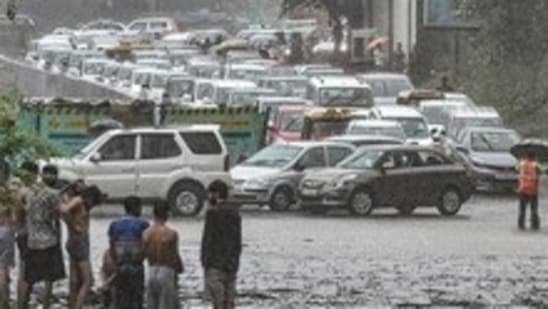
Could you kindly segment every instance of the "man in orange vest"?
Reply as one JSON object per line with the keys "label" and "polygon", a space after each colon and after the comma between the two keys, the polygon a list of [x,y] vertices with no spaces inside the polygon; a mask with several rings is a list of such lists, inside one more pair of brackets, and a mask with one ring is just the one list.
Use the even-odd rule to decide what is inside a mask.
{"label": "man in orange vest", "polygon": [[519,166],[519,179],[518,192],[520,201],[518,221],[518,226],[521,230],[525,229],[525,224],[526,210],[528,205],[531,204],[531,228],[537,231],[540,227],[540,219],[538,213],[538,202],[539,180],[541,173],[541,168],[536,159],[535,154],[531,153],[520,161]]}

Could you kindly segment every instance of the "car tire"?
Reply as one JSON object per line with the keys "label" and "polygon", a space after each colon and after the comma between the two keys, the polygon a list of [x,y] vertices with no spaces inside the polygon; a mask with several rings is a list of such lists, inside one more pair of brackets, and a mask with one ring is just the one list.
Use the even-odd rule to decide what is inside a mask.
{"label": "car tire", "polygon": [[437,207],[440,214],[444,216],[453,216],[459,213],[462,204],[462,200],[460,192],[454,187],[447,187],[443,192],[440,197],[440,199]]}
{"label": "car tire", "polygon": [[206,194],[203,188],[198,184],[191,182],[182,182],[175,185],[171,190],[168,197],[168,202],[172,211],[176,216],[189,217],[196,216],[200,213],[204,206],[205,198]]}
{"label": "car tire", "polygon": [[350,199],[348,205],[349,210],[353,215],[360,216],[366,216],[370,215],[374,208],[374,200],[372,195],[367,188],[360,188],[355,190]]}
{"label": "car tire", "polygon": [[405,204],[397,207],[397,209],[400,215],[404,216],[408,216],[412,215],[417,207],[415,205],[409,204]]}
{"label": "car tire", "polygon": [[276,188],[270,199],[269,203],[269,207],[272,211],[279,212],[284,212],[288,210],[293,203],[293,194],[290,189],[284,186]]}

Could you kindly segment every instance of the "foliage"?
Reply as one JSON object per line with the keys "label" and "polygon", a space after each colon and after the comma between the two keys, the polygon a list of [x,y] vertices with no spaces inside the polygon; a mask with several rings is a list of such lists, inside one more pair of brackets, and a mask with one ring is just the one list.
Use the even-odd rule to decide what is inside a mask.
{"label": "foliage", "polygon": [[56,154],[56,152],[50,145],[45,142],[36,134],[22,129],[17,125],[18,109],[18,105],[20,98],[18,94],[13,92],[0,95],[0,157],[7,161],[13,167],[25,160],[31,160],[44,159]]}
{"label": "foliage", "polygon": [[539,126],[548,115],[546,108],[548,101],[548,87],[545,87],[545,82],[548,77],[548,42],[545,37],[548,32],[548,1],[542,0],[516,1],[482,0],[466,1],[467,11],[472,12],[481,23],[481,28],[471,41],[472,47],[468,53],[464,74],[461,78],[465,90],[469,93],[481,104],[494,105],[511,125],[517,125],[524,133],[534,135],[542,134],[546,127]]}

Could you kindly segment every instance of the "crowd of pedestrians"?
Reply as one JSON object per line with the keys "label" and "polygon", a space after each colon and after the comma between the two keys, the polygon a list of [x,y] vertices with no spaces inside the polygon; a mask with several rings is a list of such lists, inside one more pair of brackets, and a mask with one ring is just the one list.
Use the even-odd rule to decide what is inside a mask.
{"label": "crowd of pedestrians", "polygon": [[[166,202],[154,203],[152,223],[142,218],[142,201],[137,197],[129,197],[124,201],[125,215],[111,223],[108,230],[109,247],[103,254],[101,272],[102,284],[95,292],[90,251],[90,213],[93,207],[102,203],[104,196],[96,186],[87,186],[82,182],[77,182],[59,190],[57,167],[49,165],[41,169],[35,163],[27,162],[20,167],[17,174],[18,184],[14,186],[10,184],[10,167],[0,159],[0,308],[10,308],[10,270],[17,265],[19,269],[17,283],[17,309],[29,308],[30,297],[36,283],[44,283],[41,303],[43,308],[50,308],[52,300],[52,287],[55,282],[66,278],[64,253],[68,255],[69,285],[68,308],[73,309],[82,309],[92,295],[99,296],[105,308],[126,309],[175,309],[180,307],[178,277],[184,270],[183,261],[179,253],[179,234],[168,225],[170,209]],[[241,218],[236,207],[232,207],[226,202],[229,190],[227,184],[218,181],[211,184],[208,190],[209,207],[207,211],[200,255],[204,272],[205,294],[215,309],[233,309],[236,292],[236,279],[242,247],[241,240]],[[61,222],[65,222],[67,234],[63,239]],[[19,260],[15,262],[15,246],[19,251]],[[62,239],[66,240],[63,251]]]}

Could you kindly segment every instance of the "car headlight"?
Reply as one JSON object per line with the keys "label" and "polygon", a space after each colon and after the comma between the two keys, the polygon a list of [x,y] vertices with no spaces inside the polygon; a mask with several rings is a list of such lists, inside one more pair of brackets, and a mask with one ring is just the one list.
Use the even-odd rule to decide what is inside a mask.
{"label": "car headlight", "polygon": [[470,161],[475,165],[481,167],[485,166],[487,163],[486,161],[480,158],[472,156],[471,158],[470,156]]}
{"label": "car headlight", "polygon": [[291,49],[288,48],[284,50],[285,57],[286,56],[290,56],[291,54]]}
{"label": "car headlight", "polygon": [[349,174],[351,175],[346,175],[339,178],[333,181],[328,184],[328,187],[333,188],[341,188],[350,186],[358,176],[357,174]]}
{"label": "car headlight", "polygon": [[247,188],[256,189],[261,189],[267,187],[269,183],[268,180],[259,178],[254,178],[256,179],[251,179],[247,181],[246,181],[244,186]]}
{"label": "car headlight", "polygon": [[340,51],[343,52],[347,52],[348,50],[348,45],[346,44],[342,44],[340,47]]}

